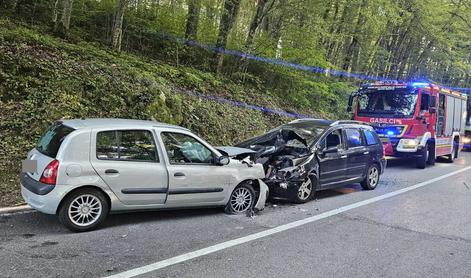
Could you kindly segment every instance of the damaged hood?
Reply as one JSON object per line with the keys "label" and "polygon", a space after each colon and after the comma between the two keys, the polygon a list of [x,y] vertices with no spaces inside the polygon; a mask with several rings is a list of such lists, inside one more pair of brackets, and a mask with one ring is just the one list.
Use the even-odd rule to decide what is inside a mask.
{"label": "damaged hood", "polygon": [[[283,152],[287,147],[300,150],[303,152],[308,150],[307,142],[303,137],[294,130],[289,128],[279,128],[271,131],[263,135],[256,137],[250,139],[238,144],[237,147],[247,148],[252,150],[256,152],[258,157],[264,157],[272,155],[278,153]],[[289,144],[294,142],[295,139],[297,144]]]}
{"label": "damaged hood", "polygon": [[238,147],[228,146],[219,146],[221,147],[216,147],[216,149],[225,155],[230,156],[228,157],[247,156],[256,153],[255,151],[250,149]]}

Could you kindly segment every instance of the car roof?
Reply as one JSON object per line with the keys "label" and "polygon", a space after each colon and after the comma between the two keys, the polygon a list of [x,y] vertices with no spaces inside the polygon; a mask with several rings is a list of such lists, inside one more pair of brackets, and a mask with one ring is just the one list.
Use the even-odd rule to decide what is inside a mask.
{"label": "car roof", "polygon": [[179,126],[158,122],[156,121],[142,120],[126,119],[112,118],[86,118],[82,119],[72,119],[60,120],[61,123],[74,129],[89,128],[100,128],[104,127],[111,128],[117,127],[116,128],[133,126],[136,127],[157,127],[172,128],[184,130],[188,131],[188,129]]}
{"label": "car roof", "polygon": [[302,118],[290,122],[289,124],[294,123],[309,123],[316,126],[322,126],[329,127],[335,121],[323,119],[306,118]]}
{"label": "car roof", "polygon": [[309,123],[316,126],[325,127],[331,127],[341,125],[345,125],[361,127],[371,127],[369,124],[362,122],[350,120],[339,120],[337,121],[322,119],[304,118],[302,119],[298,119],[291,122],[288,124],[295,123]]}

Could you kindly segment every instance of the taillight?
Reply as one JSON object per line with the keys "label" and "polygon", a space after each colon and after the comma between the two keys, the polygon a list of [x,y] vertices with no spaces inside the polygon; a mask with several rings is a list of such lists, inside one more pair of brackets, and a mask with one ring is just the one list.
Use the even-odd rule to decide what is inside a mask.
{"label": "taillight", "polygon": [[57,176],[59,165],[59,161],[57,160],[53,160],[48,164],[44,170],[40,179],[40,182],[51,185],[56,185]]}

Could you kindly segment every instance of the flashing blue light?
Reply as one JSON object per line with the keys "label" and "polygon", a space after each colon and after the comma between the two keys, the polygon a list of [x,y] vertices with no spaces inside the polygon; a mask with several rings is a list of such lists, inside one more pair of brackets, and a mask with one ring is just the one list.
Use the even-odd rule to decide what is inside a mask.
{"label": "flashing blue light", "polygon": [[429,83],[417,82],[411,84],[413,85],[411,86],[416,87],[422,88],[426,87],[429,87],[430,85]]}
{"label": "flashing blue light", "polygon": [[389,130],[389,132],[388,130],[386,134],[390,136],[395,135],[395,132],[391,130]]}

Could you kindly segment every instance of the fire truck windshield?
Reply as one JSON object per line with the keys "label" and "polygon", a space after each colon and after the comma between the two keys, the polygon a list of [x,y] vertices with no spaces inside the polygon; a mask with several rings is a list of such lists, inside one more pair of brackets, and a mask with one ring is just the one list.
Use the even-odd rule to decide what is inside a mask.
{"label": "fire truck windshield", "polygon": [[418,96],[417,92],[413,91],[379,91],[375,90],[360,94],[358,97],[358,116],[376,116],[381,115],[381,117],[409,117],[413,115],[415,110],[415,106],[417,102]]}

